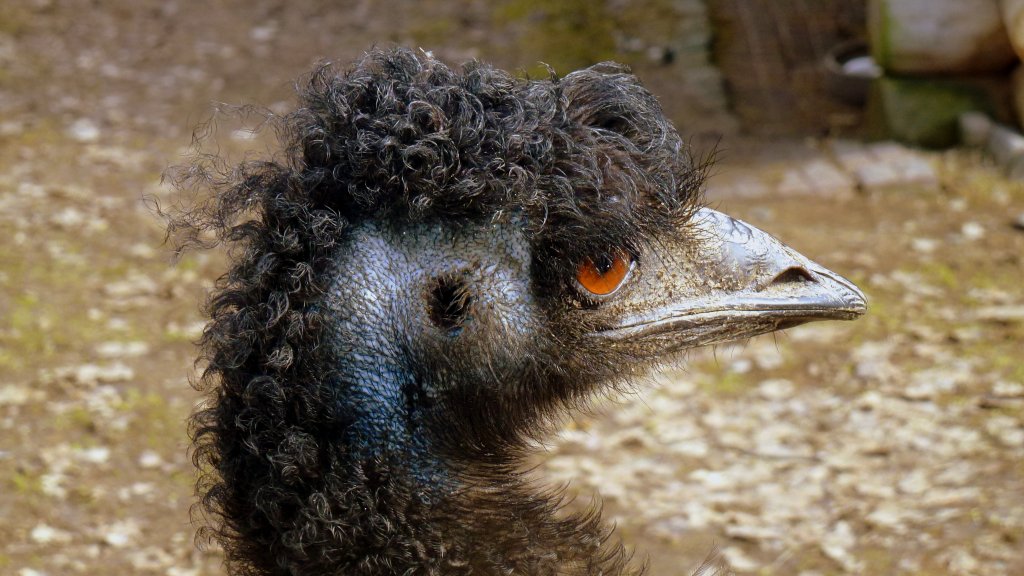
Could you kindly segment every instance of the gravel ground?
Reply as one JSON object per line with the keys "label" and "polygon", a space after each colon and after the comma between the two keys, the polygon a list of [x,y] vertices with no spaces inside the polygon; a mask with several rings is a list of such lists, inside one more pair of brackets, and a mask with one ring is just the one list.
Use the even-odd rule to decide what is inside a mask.
{"label": "gravel ground", "polygon": [[[696,352],[629,397],[610,399],[572,422],[539,454],[537,474],[586,500],[598,492],[623,538],[649,556],[653,574],[681,574],[717,546],[734,572],[769,575],[1012,575],[1024,573],[1024,234],[1015,223],[1024,211],[1024,186],[1006,180],[986,160],[971,152],[930,153],[850,142],[726,141],[708,199],[714,206],[756,224],[861,285],[870,297],[870,314],[856,323],[811,325],[731,346]],[[204,326],[197,305],[223,266],[217,254],[190,255],[173,267],[149,199],[167,203],[175,196],[159,179],[166,166],[180,162],[192,129],[216,100],[286,106],[290,80],[323,55],[346,57],[378,40],[410,41],[415,13],[382,20],[391,3],[351,2],[342,13],[299,2],[285,12],[277,2],[219,2],[201,10],[164,2],[113,3],[101,13],[86,2],[6,2],[0,21],[0,573],[24,576],[75,574],[221,575],[219,550],[194,544],[192,477],[184,421],[198,398],[189,385],[196,337]],[[265,145],[241,127],[224,121],[217,141],[227,156]],[[474,54],[457,46],[438,51],[455,59]]]}

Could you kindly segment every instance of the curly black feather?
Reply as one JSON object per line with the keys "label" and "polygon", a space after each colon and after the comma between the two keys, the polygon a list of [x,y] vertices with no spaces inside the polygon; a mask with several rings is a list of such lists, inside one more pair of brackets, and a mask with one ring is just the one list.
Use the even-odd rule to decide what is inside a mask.
{"label": "curly black feather", "polygon": [[[475,427],[482,445],[459,465],[460,481],[452,492],[425,498],[397,454],[357,458],[341,439],[353,424],[323,335],[331,319],[321,305],[336,254],[354,226],[363,221],[522,223],[529,237],[537,282],[562,277],[597,245],[629,246],[686,222],[696,207],[702,176],[654,98],[621,65],[603,64],[559,78],[526,81],[474,61],[454,70],[427,54],[403,49],[373,49],[345,70],[323,64],[300,85],[298,110],[269,120],[280,133],[283,158],[247,163],[230,170],[200,159],[177,180],[180,187],[197,186],[210,192],[210,200],[176,216],[170,230],[197,244],[208,234],[231,247],[232,267],[218,282],[206,308],[211,319],[200,342],[206,367],[200,386],[209,400],[191,419],[195,465],[203,472],[198,487],[209,522],[208,534],[222,542],[233,574],[631,574],[629,555],[600,522],[598,512],[563,514],[561,495],[533,488],[510,459],[519,437],[537,418],[502,419],[501,412],[524,412],[523,403],[541,414],[557,405],[578,403],[590,388],[573,382],[573,368],[557,357],[537,355],[526,377],[560,382],[558,386],[532,388],[532,398],[515,397],[448,430],[453,436]],[[466,390],[453,403],[473,403],[475,391]],[[504,437],[488,446],[487,434]]]}

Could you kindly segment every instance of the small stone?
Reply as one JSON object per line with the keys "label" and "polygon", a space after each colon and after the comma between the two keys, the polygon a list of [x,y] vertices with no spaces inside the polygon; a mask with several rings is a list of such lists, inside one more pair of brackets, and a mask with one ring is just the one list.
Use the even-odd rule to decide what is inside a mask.
{"label": "small stone", "polygon": [[914,238],[911,242],[912,249],[917,252],[923,254],[932,254],[938,249],[939,243],[937,240],[928,238]]}
{"label": "small stone", "polygon": [[83,449],[78,451],[77,456],[81,461],[92,464],[101,464],[106,463],[109,459],[111,451],[109,447],[94,447],[92,448]]}
{"label": "small stone", "polygon": [[981,571],[981,562],[966,550],[959,549],[949,552],[946,556],[946,562],[951,574],[963,574],[968,575],[979,574]]}
{"label": "small stone", "polygon": [[1012,226],[1017,229],[1024,231],[1024,213],[1020,213],[1012,223]]}
{"label": "small stone", "polygon": [[50,221],[59,228],[67,229],[71,229],[79,227],[86,221],[86,217],[82,212],[72,207],[67,207],[60,211],[55,213],[50,217]]}
{"label": "small stone", "polygon": [[64,543],[71,541],[71,536],[68,532],[54,528],[45,524],[38,524],[30,531],[30,538],[35,542],[39,544]]}
{"label": "small stone", "polygon": [[268,24],[268,25],[253,27],[248,34],[251,40],[262,43],[272,40],[277,35],[277,26],[274,24]]}
{"label": "small stone", "polygon": [[732,569],[738,572],[755,572],[761,565],[748,555],[740,548],[734,546],[722,549],[721,554],[723,558]]}
{"label": "small stone", "polygon": [[24,131],[24,123],[17,120],[7,120],[3,121],[0,121],[0,137],[13,137],[21,135]]}
{"label": "small stone", "polygon": [[140,243],[136,243],[129,249],[129,253],[133,256],[145,259],[149,259],[156,256],[156,250],[148,244]]}
{"label": "small stone", "polygon": [[758,387],[758,392],[761,397],[770,400],[781,400],[789,398],[795,393],[796,387],[792,381],[785,379],[769,379],[761,383]]}
{"label": "small stone", "polygon": [[1003,445],[1009,448],[1017,448],[1024,447],[1024,425],[1022,425],[1014,417],[1000,415],[991,417],[986,421],[985,426],[986,431],[995,438]]}
{"label": "small stone", "polygon": [[1001,323],[1012,323],[1024,321],[1024,305],[1016,306],[1011,305],[1009,306],[993,306],[983,307],[975,311],[975,317],[977,320]]}
{"label": "small stone", "polygon": [[164,464],[162,457],[156,452],[147,450],[142,453],[139,458],[138,463],[141,468],[150,469],[158,468]]}
{"label": "small stone", "polygon": [[124,280],[108,284],[104,287],[104,291],[107,296],[120,299],[141,296],[146,296],[155,294],[158,288],[157,284],[153,279],[141,274],[134,274]]}
{"label": "small stone", "polygon": [[1024,384],[1006,381],[997,381],[992,388],[992,394],[997,397],[1002,398],[1024,398]]}
{"label": "small stone", "polygon": [[90,363],[72,367],[65,367],[54,370],[52,374],[47,375],[43,380],[62,380],[69,381],[73,384],[84,387],[93,387],[101,383],[114,383],[128,381],[134,377],[134,371],[129,367],[121,363],[116,363],[102,366]]}
{"label": "small stone", "polygon": [[857,538],[850,524],[844,521],[840,521],[834,525],[833,529],[824,536],[820,545],[822,552],[827,556],[842,566],[847,572],[858,573],[862,571],[862,563],[852,555],[851,550],[857,543]]}
{"label": "small stone", "polygon": [[915,495],[923,493],[931,488],[932,484],[929,480],[929,473],[922,470],[916,470],[899,482],[899,488],[903,493]]}
{"label": "small stone", "polygon": [[63,485],[66,479],[66,475],[59,473],[44,474],[40,478],[40,490],[46,495],[59,500],[63,500],[67,495],[67,490]]}
{"label": "small stone", "polygon": [[96,348],[96,353],[100,356],[106,358],[116,358],[135,357],[144,355],[149,352],[149,345],[143,341],[123,342],[116,342],[112,341],[99,344]]}
{"label": "small stone", "polygon": [[153,572],[168,568],[174,563],[174,558],[166,551],[158,547],[150,546],[137,550],[133,550],[127,554],[128,561],[137,572]]}
{"label": "small stone", "polygon": [[988,142],[988,150],[995,159],[998,164],[1002,166],[1008,166],[1016,159],[1024,156],[1024,136],[1007,127],[997,125],[992,130]]}
{"label": "small stone", "polygon": [[884,164],[873,164],[860,167],[854,171],[854,175],[857,181],[863,189],[868,190],[890,187],[900,183],[900,179],[899,175],[891,166]]}
{"label": "small stone", "polygon": [[985,228],[980,224],[976,222],[965,222],[961,228],[961,233],[965,239],[972,241],[982,239],[985,235]]}
{"label": "small stone", "polygon": [[973,112],[966,112],[959,117],[959,124],[962,143],[967,146],[978,147],[984,146],[988,140],[993,126],[992,120],[985,113]]}
{"label": "small stone", "polygon": [[114,548],[123,548],[131,544],[140,534],[140,530],[139,525],[133,520],[129,519],[116,522],[105,527],[101,528],[102,536],[101,541]]}
{"label": "small stone", "polygon": [[75,140],[82,143],[93,142],[99,139],[101,133],[99,128],[92,120],[85,118],[77,120],[70,125],[67,130],[70,137]]}
{"label": "small stone", "polygon": [[898,506],[891,504],[884,504],[868,514],[865,519],[872,525],[878,527],[887,529],[899,533],[903,533],[905,529],[905,518],[904,509]]}
{"label": "small stone", "polygon": [[741,358],[732,362],[729,366],[730,371],[737,374],[747,374],[753,367],[753,363],[751,359]]}
{"label": "small stone", "polygon": [[35,400],[42,400],[46,395],[40,390],[14,384],[0,384],[0,406],[19,406]]}

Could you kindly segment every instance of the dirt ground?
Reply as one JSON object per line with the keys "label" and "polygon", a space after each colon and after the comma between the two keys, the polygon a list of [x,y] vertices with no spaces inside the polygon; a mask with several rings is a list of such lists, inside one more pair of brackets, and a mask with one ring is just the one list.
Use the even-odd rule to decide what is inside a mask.
{"label": "dirt ground", "polygon": [[[855,323],[814,325],[690,355],[685,364],[657,376],[649,387],[576,420],[542,453],[537,473],[586,499],[599,491],[624,540],[649,557],[653,574],[683,574],[716,547],[735,572],[768,575],[1024,575],[1024,233],[1010,224],[1024,209],[1024,185],[1006,180],[976,152],[921,154],[938,175],[935,187],[899,185],[846,196],[713,193],[714,206],[769,230],[807,255],[854,280],[869,294],[870,314]],[[159,179],[166,167],[182,162],[194,127],[211,113],[211,102],[256,103],[287,110],[293,79],[322,57],[350,58],[373,43],[419,44],[446,35],[422,15],[457,17],[463,30],[478,30],[436,47],[438,54],[456,61],[476,55],[506,67],[528,66],[477,23],[479,11],[429,1],[403,11],[392,1],[312,2],[114,2],[6,0],[0,14],[0,573],[22,576],[93,574],[222,575],[219,550],[194,543],[193,478],[184,421],[199,397],[190,386],[195,340],[204,324],[197,305],[223,267],[217,254],[192,254],[173,266],[150,200],[173,202],[174,192]],[[786,154],[820,143],[725,140],[716,179],[744,174],[770,188],[789,161]],[[224,123],[216,139],[225,155],[265,152],[265,142]],[[671,86],[657,80],[659,97],[672,101]]]}

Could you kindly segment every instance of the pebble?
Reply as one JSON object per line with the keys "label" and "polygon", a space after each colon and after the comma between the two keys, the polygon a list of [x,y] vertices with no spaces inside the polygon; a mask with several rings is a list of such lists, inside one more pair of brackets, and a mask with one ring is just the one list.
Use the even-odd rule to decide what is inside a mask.
{"label": "pebble", "polygon": [[990,418],[986,421],[985,426],[986,431],[994,437],[1003,445],[1009,448],[1020,448],[1024,447],[1024,424],[1011,416],[998,415]]}
{"label": "pebble", "polygon": [[1024,231],[1024,213],[1020,213],[1012,222],[1013,227],[1019,230]]}
{"label": "pebble", "polygon": [[730,546],[722,549],[721,556],[732,569],[738,572],[745,573],[755,572],[760,567],[760,563],[752,558],[740,548],[736,546]]}
{"label": "pebble", "polygon": [[770,379],[761,383],[757,389],[760,396],[769,400],[780,400],[788,398],[794,394],[796,387],[792,381],[785,379]]}
{"label": "pebble", "polygon": [[976,222],[966,222],[961,227],[961,234],[966,240],[973,241],[979,240],[985,236],[985,228],[980,224]]}
{"label": "pebble", "polygon": [[95,142],[100,138],[101,132],[96,123],[90,119],[86,118],[81,118],[69,125],[67,131],[69,136],[76,141],[84,143]]}
{"label": "pebble", "polygon": [[104,293],[108,296],[113,298],[122,299],[140,296],[147,296],[155,294],[158,289],[157,283],[151,278],[140,273],[134,273],[124,280],[110,283],[104,286]]}
{"label": "pebble", "polygon": [[911,246],[914,251],[923,254],[932,254],[939,248],[940,244],[937,240],[929,238],[915,238],[911,240]]}
{"label": "pebble", "polygon": [[39,401],[45,398],[45,391],[16,384],[0,384],[0,406],[20,406],[28,403],[32,401]]}
{"label": "pebble", "polygon": [[45,371],[40,379],[45,383],[56,381],[66,381],[82,387],[94,387],[101,383],[105,384],[129,381],[134,378],[134,371],[128,366],[119,362],[106,365],[99,365],[90,363],[74,366],[58,368],[52,371]]}
{"label": "pebble", "polygon": [[99,530],[101,536],[100,540],[111,547],[118,548],[125,548],[134,542],[141,533],[140,527],[137,521],[133,519],[127,519],[118,521],[102,527]]}
{"label": "pebble", "polygon": [[1010,305],[1006,306],[992,306],[982,307],[974,311],[974,316],[977,320],[1004,323],[1012,323],[1024,321],[1024,305]]}
{"label": "pebble", "polygon": [[96,352],[100,357],[107,358],[122,358],[143,356],[148,353],[150,349],[148,343],[141,341],[123,342],[111,341],[96,345]]}
{"label": "pebble", "polygon": [[66,543],[71,541],[71,534],[65,531],[54,528],[46,524],[38,524],[30,531],[30,538],[35,542],[42,545],[57,543]]}
{"label": "pebble", "polygon": [[106,447],[94,447],[90,448],[80,449],[76,453],[77,459],[85,463],[94,464],[101,464],[105,463],[109,460],[111,452],[110,448]]}
{"label": "pebble", "polygon": [[276,36],[278,28],[273,24],[268,24],[266,25],[254,27],[250,29],[249,36],[252,41],[261,43],[270,41]]}
{"label": "pebble", "polygon": [[997,397],[1002,398],[1024,398],[1024,384],[1000,380],[994,383],[992,387],[992,394]]}

